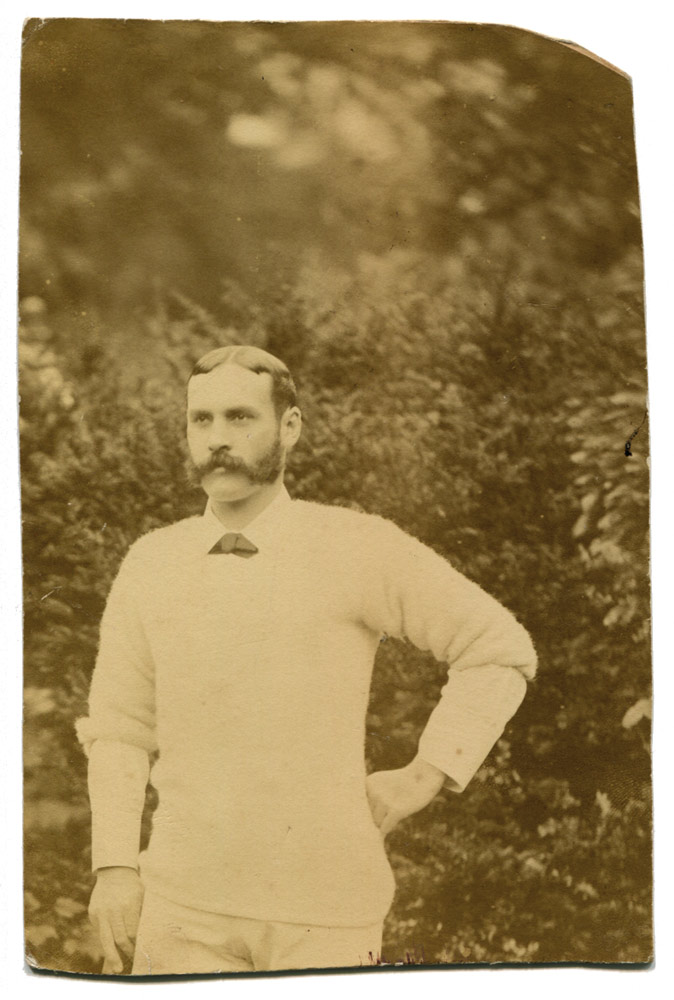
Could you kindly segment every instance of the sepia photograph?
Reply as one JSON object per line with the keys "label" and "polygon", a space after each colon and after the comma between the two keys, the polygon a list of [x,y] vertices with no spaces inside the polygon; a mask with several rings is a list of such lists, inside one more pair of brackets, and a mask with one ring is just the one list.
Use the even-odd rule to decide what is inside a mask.
{"label": "sepia photograph", "polygon": [[630,76],[597,53],[520,27],[435,21],[242,21],[33,18],[24,23],[21,63],[19,321],[20,443],[24,637],[24,865],[26,962],[31,969],[133,979],[355,969],[370,976],[396,968],[579,965],[646,967],[653,962],[648,412],[642,238]]}

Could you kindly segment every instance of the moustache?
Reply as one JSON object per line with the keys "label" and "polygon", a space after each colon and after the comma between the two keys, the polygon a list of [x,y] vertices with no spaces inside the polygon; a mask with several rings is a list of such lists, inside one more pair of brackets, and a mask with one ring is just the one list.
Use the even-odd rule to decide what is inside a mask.
{"label": "moustache", "polygon": [[210,458],[203,462],[195,465],[194,470],[198,476],[202,476],[218,469],[231,472],[241,472],[245,474],[249,473],[250,469],[244,460],[223,451],[224,452],[215,452]]}
{"label": "moustache", "polygon": [[284,455],[278,438],[260,458],[250,464],[238,456],[233,456],[224,448],[212,454],[202,462],[196,464],[192,458],[188,458],[186,470],[189,484],[196,487],[202,485],[203,479],[208,473],[221,469],[228,472],[239,473],[247,477],[252,484],[264,484],[274,482],[282,472],[284,465]]}

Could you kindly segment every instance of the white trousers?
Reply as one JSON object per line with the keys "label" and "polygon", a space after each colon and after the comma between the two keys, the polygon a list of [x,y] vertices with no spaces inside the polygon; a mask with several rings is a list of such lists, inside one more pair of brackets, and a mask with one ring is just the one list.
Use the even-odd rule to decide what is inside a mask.
{"label": "white trousers", "polygon": [[317,968],[338,968],[368,966],[376,963],[381,951],[382,923],[361,927],[334,927],[275,922],[212,913],[177,904],[146,891],[137,934],[132,975],[152,975],[266,971]]}

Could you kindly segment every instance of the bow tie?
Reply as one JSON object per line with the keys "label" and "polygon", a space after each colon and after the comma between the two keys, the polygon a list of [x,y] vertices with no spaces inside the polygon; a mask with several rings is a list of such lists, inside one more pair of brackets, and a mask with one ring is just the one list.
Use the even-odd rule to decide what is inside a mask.
{"label": "bow tie", "polygon": [[257,547],[244,536],[239,533],[227,533],[221,537],[209,551],[209,554],[228,554],[232,553],[245,558],[249,558],[259,551]]}

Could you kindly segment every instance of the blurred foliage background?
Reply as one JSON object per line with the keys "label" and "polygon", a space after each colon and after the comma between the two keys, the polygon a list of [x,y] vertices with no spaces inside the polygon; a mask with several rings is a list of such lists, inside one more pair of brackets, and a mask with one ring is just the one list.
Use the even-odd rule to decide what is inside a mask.
{"label": "blurred foliage background", "polygon": [[[307,427],[288,476],[294,495],[381,512],[434,547],[513,610],[534,636],[542,666],[523,706],[465,794],[444,794],[389,837],[400,890],[385,930],[386,962],[644,962],[651,957],[650,675],[646,386],[641,246],[630,84],[622,75],[568,46],[512,28],[428,23],[236,24],[60,19],[26,24],[22,70],[21,316],[20,345],[25,597],[25,860],[27,950],[43,967],[96,972],[101,956],[85,916],[91,882],[85,763],[72,724],[85,708],[104,599],[126,547],[142,533],[203,508],[183,473],[182,393],[191,363],[210,347],[230,342],[258,343],[284,358],[298,377]],[[376,664],[368,727],[368,759],[372,768],[406,764],[442,684],[443,667],[405,646],[385,643]]]}

